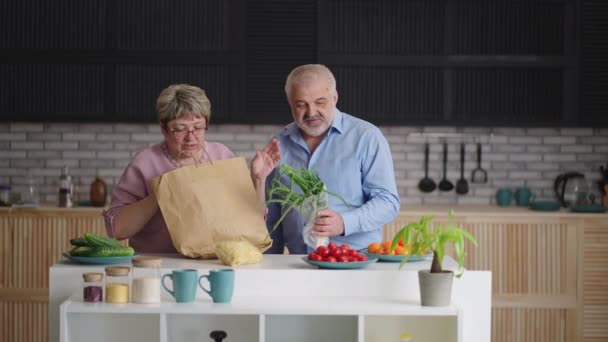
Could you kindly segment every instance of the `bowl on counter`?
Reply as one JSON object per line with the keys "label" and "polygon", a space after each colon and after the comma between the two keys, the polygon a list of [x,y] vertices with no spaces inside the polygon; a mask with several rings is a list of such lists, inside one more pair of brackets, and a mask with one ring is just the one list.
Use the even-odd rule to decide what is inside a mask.
{"label": "bowl on counter", "polygon": [[555,201],[547,200],[541,200],[537,201],[534,201],[530,203],[530,208],[531,210],[540,211],[557,211],[559,210],[561,206],[559,202]]}

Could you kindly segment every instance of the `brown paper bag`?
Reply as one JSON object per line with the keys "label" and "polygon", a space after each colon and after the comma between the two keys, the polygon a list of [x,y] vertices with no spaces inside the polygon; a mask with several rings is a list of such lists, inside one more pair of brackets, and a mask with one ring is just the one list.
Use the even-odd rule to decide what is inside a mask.
{"label": "brown paper bag", "polygon": [[214,245],[219,241],[246,239],[263,252],[272,245],[249,173],[245,158],[234,158],[178,168],[153,179],[153,186],[155,194],[175,247],[179,253],[192,258],[215,258]]}

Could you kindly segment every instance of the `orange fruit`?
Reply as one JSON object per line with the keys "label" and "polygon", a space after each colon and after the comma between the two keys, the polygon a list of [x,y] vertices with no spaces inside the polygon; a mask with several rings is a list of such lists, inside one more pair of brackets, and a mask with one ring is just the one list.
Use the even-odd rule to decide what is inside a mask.
{"label": "orange fruit", "polygon": [[406,247],[401,246],[397,246],[394,251],[394,254],[397,255],[403,255],[407,254],[405,248]]}
{"label": "orange fruit", "polygon": [[380,243],[375,242],[368,245],[368,252],[374,254],[379,254],[378,252],[381,248],[382,247]]}
{"label": "orange fruit", "polygon": [[382,247],[387,250],[391,250],[390,249],[392,242],[393,241],[388,240],[383,242],[382,243]]}

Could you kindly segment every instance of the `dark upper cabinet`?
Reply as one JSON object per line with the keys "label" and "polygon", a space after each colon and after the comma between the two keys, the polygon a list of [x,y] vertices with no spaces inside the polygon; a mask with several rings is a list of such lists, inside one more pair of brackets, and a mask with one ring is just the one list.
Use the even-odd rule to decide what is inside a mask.
{"label": "dark upper cabinet", "polygon": [[340,96],[338,108],[379,125],[522,126],[608,126],[608,2],[600,0],[284,0],[100,0],[80,1],[8,0],[0,3],[0,104],[0,121],[93,121],[154,122],[156,97],[163,88],[173,83],[192,83],[206,90],[212,102],[212,120],[217,123],[262,123],[283,124],[291,121],[283,86],[290,69],[304,63],[324,63],[334,71]]}

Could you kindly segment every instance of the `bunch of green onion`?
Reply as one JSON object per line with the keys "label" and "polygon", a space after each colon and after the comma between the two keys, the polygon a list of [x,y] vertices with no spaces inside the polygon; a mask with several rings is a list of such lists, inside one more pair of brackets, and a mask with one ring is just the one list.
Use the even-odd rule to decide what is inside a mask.
{"label": "bunch of green onion", "polygon": [[[296,169],[283,163],[279,168],[271,182],[271,187],[268,193],[269,198],[267,201],[267,205],[271,203],[277,203],[287,208],[273,227],[272,231],[274,231],[286,216],[294,207],[300,209],[305,200],[311,197],[316,197],[320,202],[323,192],[339,198],[348,208],[348,204],[340,195],[327,190],[323,182],[317,174],[312,170],[305,168]],[[280,174],[284,174],[289,178],[290,182],[289,187],[280,180]],[[297,185],[301,191],[294,190],[294,185]]]}

